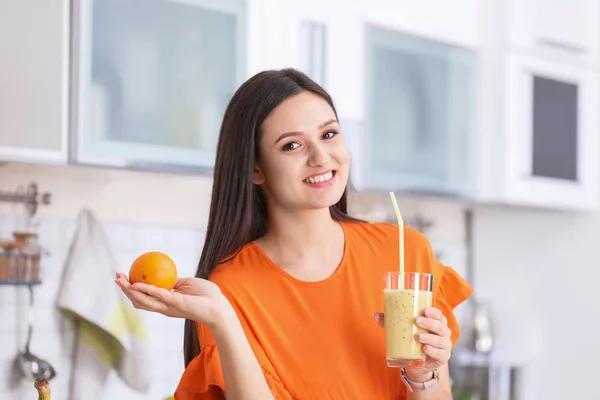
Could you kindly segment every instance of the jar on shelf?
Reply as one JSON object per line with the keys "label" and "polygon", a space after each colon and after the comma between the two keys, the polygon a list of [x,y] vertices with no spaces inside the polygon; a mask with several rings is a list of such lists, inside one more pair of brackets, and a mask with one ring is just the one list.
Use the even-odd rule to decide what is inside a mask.
{"label": "jar on shelf", "polygon": [[27,281],[36,281],[40,279],[40,267],[42,255],[47,253],[43,247],[39,244],[37,233],[29,232],[14,232],[13,235],[17,243],[20,247],[20,255],[17,264],[17,279]]}
{"label": "jar on shelf", "polygon": [[21,259],[23,244],[18,242],[4,242],[0,242],[0,281],[15,281],[20,279],[19,266],[21,263]]}
{"label": "jar on shelf", "polygon": [[0,242],[0,280],[8,280],[9,266],[10,261],[9,257],[8,242]]}

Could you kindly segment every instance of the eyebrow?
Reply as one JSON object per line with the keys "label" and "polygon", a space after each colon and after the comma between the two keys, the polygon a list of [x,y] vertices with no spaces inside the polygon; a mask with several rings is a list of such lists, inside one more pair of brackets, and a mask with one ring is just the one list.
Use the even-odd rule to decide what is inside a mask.
{"label": "eyebrow", "polygon": [[[276,144],[282,140],[289,137],[298,136],[302,134],[302,132],[298,131],[291,131],[293,132],[288,132],[283,134],[279,136],[275,143]],[[335,119],[329,119],[323,123],[318,126],[318,129],[322,129],[327,126],[333,123],[339,122]]]}

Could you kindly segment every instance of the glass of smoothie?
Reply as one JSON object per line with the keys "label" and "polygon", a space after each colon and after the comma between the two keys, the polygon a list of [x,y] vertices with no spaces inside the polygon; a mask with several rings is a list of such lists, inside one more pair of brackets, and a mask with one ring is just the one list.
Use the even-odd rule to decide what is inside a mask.
{"label": "glass of smoothie", "polygon": [[386,355],[388,367],[420,367],[424,365],[426,356],[423,352],[422,345],[418,339],[419,333],[426,333],[425,329],[416,326],[416,320],[417,316],[424,316],[425,308],[432,306],[433,286],[433,275],[429,274],[412,272],[405,272],[401,280],[401,272],[385,272],[384,277],[384,327],[386,342]]}

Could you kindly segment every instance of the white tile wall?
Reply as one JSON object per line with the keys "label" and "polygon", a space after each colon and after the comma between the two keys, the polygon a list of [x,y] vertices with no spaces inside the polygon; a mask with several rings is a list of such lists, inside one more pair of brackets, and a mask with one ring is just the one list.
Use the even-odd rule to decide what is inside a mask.
{"label": "white tile wall", "polygon": [[[42,267],[43,284],[35,289],[35,325],[31,348],[32,352],[50,361],[57,371],[57,377],[51,381],[53,400],[66,400],[71,364],[71,350],[74,337],[70,321],[64,318],[54,306],[64,261],[75,227],[75,220],[47,217],[41,219],[39,229],[40,241],[50,252],[50,256],[45,259]],[[169,254],[178,265],[179,275],[194,275],[204,238],[204,229],[168,225],[111,221],[101,221],[111,242],[111,247],[123,271],[127,272],[130,264],[137,255],[150,250],[158,250]],[[148,393],[138,393],[129,389],[113,374],[109,381],[103,398],[107,400],[126,399],[160,400],[172,394],[183,371],[183,321],[167,318],[160,315],[143,312],[151,337],[149,351],[154,359],[151,368],[154,377],[152,387]],[[31,381],[23,381],[15,371],[14,363],[17,353],[24,345],[26,338],[26,307],[28,299],[27,289],[0,285],[0,400],[29,400],[37,397]],[[12,232],[19,223],[17,218],[0,214],[0,238],[10,238]]]}
{"label": "white tile wall", "polygon": [[598,239],[600,235],[600,214],[553,213],[511,210],[481,210],[475,218],[475,260],[477,267],[475,282],[481,298],[490,302],[495,319],[496,347],[493,357],[498,363],[515,363],[524,367],[523,399],[561,400],[565,399],[598,400],[600,395],[594,383],[585,384],[585,372],[583,378],[580,371],[596,371],[600,350],[596,343],[600,326],[597,295],[600,272],[598,265]]}

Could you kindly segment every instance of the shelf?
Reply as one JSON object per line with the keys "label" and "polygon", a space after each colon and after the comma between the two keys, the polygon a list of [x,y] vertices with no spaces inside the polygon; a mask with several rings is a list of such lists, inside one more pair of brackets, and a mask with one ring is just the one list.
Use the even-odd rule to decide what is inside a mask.
{"label": "shelf", "polygon": [[37,279],[38,280],[30,280],[10,279],[0,279],[0,286],[4,285],[5,286],[33,286],[41,284],[41,280]]}

